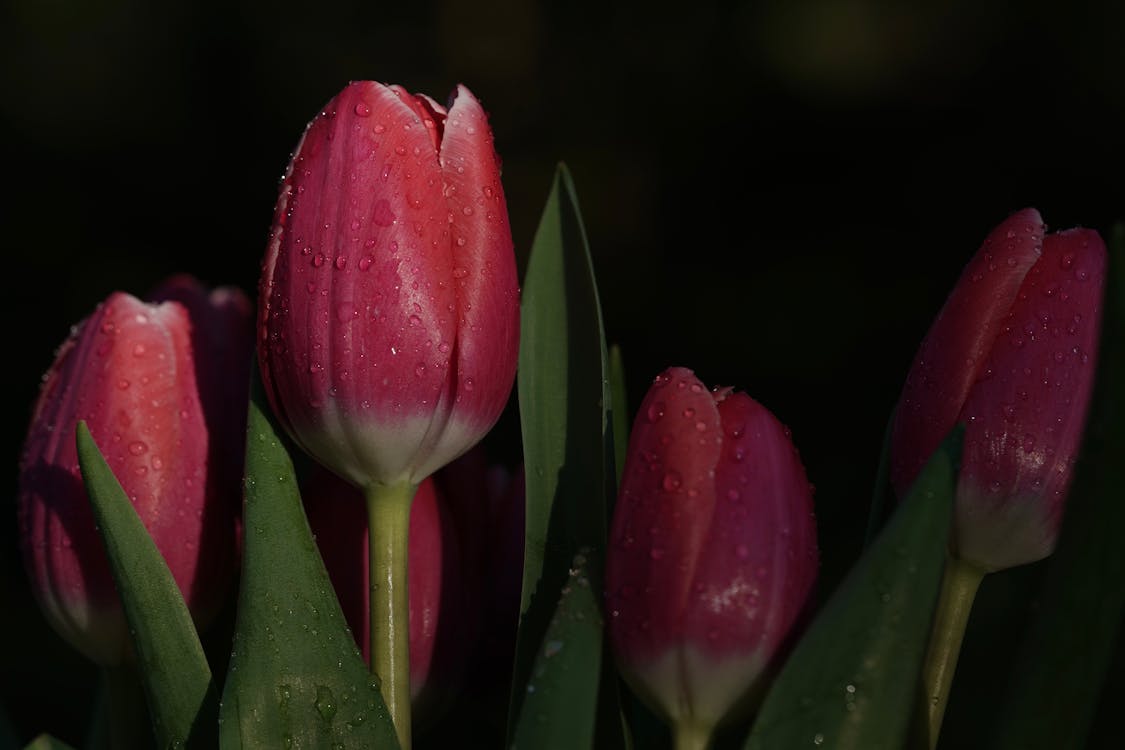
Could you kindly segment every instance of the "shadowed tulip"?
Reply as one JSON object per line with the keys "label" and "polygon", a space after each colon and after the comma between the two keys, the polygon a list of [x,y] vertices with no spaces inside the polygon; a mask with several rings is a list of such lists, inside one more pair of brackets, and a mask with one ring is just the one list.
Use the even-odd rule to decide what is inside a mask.
{"label": "shadowed tulip", "polygon": [[21,462],[19,508],[22,543],[32,588],[48,621],[69,642],[100,665],[120,664],[130,649],[124,616],[79,472],[74,427],[83,419],[170,569],[198,626],[203,626],[218,612],[237,567],[237,532],[252,340],[250,303],[238,291],[220,290],[209,295],[196,282],[180,279],[176,295],[186,301],[146,304],[123,292],[111,295],[90,317],[74,328],[47,374],[33,414]]}
{"label": "shadowed tulip", "polygon": [[816,577],[818,561],[811,489],[787,429],[750,396],[723,388],[710,393],[689,369],[673,368],[658,376],[641,405],[630,438],[607,556],[606,593],[610,639],[622,673],[636,691],[673,723],[681,746],[701,746],[713,729],[735,707],[752,701],[806,603]]}
{"label": "shadowed tulip", "polygon": [[1078,228],[1048,235],[1038,212],[1027,208],[1011,216],[989,235],[962,275],[923,342],[904,385],[893,427],[891,477],[897,495],[904,496],[926,459],[955,424],[965,424],[964,448],[957,492],[952,552],[986,572],[1036,561],[1050,554],[1055,544],[1090,399],[1099,334],[1106,258],[1104,244],[1096,232]]}

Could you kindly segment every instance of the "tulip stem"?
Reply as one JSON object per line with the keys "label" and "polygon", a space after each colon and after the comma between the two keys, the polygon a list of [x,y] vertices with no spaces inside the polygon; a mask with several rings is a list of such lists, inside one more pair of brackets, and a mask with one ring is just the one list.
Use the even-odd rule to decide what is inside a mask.
{"label": "tulip stem", "polygon": [[961,646],[975,596],[985,572],[969,562],[950,556],[947,560],[928,650],[923,666],[922,675],[926,709],[928,743],[931,750],[936,747]]}
{"label": "tulip stem", "polygon": [[403,750],[410,750],[411,740],[409,629],[408,546],[411,504],[417,486],[412,484],[383,485],[375,483],[365,491],[369,527],[370,601],[370,649],[372,671],[381,679],[381,691]]}
{"label": "tulip stem", "polygon": [[711,727],[703,725],[690,721],[680,721],[675,724],[674,730],[674,750],[705,750],[710,746]]}

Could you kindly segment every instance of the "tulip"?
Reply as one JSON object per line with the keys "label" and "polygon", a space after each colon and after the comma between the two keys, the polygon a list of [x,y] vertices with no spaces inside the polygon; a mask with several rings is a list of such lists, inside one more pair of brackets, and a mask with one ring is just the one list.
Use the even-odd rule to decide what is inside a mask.
{"label": "tulip", "polygon": [[402,745],[409,748],[408,649],[403,622],[407,616],[406,553],[411,499],[420,481],[476,444],[498,419],[512,389],[517,359],[519,299],[512,239],[491,131],[481,105],[463,85],[457,88],[447,109],[425,95],[412,95],[403,88],[366,81],[349,84],[308,126],[283,180],[261,281],[259,360],[263,384],[279,421],[301,447],[334,472],[365,490],[372,538],[370,568],[383,579],[371,604],[372,661]]}
{"label": "tulip", "polygon": [[403,88],[366,81],[349,84],[308,127],[283,180],[261,282],[259,358],[263,381],[275,413],[298,444],[319,461],[357,486],[415,484],[474,445],[496,423],[514,382],[518,336],[518,289],[512,239],[491,131],[481,105],[464,86],[457,87],[448,110],[426,96],[409,94]]}
{"label": "tulip", "polygon": [[1091,395],[1100,322],[1106,260],[1104,243],[1094,230],[1076,229],[1048,235],[1038,212],[1028,208],[1010,217],[992,232],[966,268],[922,344],[903,389],[892,432],[892,482],[897,494],[903,497],[925,461],[956,423],[965,424],[963,457],[956,495],[953,554],[986,573],[1046,558],[1054,548]]}
{"label": "tulip", "polygon": [[[124,663],[130,649],[124,616],[79,472],[75,439],[76,423],[84,420],[166,562],[198,626],[204,627],[219,610],[237,566],[237,522],[241,497],[241,467],[231,456],[242,456],[252,338],[250,304],[239,292],[219,291],[209,298],[199,285],[180,280],[177,294],[191,303],[146,304],[129,295],[115,292],[72,332],[45,378],[32,418],[20,466],[19,510],[22,544],[33,591],[48,621],[67,641],[97,663],[111,668]],[[240,420],[219,413],[218,407],[239,409]]]}
{"label": "tulip", "polygon": [[753,700],[808,600],[817,572],[818,560],[811,488],[788,431],[771,413],[748,396],[725,387],[709,393],[689,369],[672,368],[658,376],[641,406],[630,437],[608,551],[605,583],[610,640],[622,673],[638,694],[674,724],[677,747],[704,747],[714,727],[735,709]]}
{"label": "tulip", "polygon": [[[465,567],[456,530],[445,498],[439,494],[431,477],[420,483],[411,507],[408,555],[410,694],[418,720],[432,717],[456,691],[473,643],[462,632],[472,612],[464,592],[473,572]],[[368,633],[370,582],[365,508],[362,494],[353,486],[318,466],[302,488],[308,519],[346,619],[355,635]],[[357,639],[366,659],[371,657],[366,638]]]}

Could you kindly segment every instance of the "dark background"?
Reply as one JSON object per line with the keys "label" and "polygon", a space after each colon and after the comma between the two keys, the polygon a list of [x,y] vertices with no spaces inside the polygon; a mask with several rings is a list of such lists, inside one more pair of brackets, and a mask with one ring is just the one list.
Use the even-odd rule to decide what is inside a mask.
{"label": "dark background", "polygon": [[[690,366],[707,384],[730,384],[749,392],[791,426],[817,493],[825,593],[858,553],[882,430],[918,342],[965,263],[991,227],[1024,205],[1038,206],[1052,229],[1084,224],[1104,231],[1125,215],[1125,4],[856,0],[642,3],[414,0],[392,4],[335,0],[148,3],[141,0],[5,0],[0,11],[0,138],[4,145],[0,237],[4,244],[6,493],[16,495],[17,457],[38,383],[69,328],[116,288],[141,294],[171,272],[188,271],[211,283],[254,289],[280,176],[305,124],[349,79],[374,78],[442,98],[458,81],[469,85],[491,114],[521,267],[557,160],[565,160],[573,171],[593,251],[609,338],[623,346],[634,407],[655,373],[672,364]],[[49,632],[29,596],[18,554],[13,511],[0,514],[0,689],[21,737],[46,728],[78,742],[94,673]],[[949,747],[974,747],[1012,633],[1041,566],[990,577],[981,595],[964,658],[982,662],[980,679],[958,681],[946,741]],[[511,414],[493,442],[515,443]]]}

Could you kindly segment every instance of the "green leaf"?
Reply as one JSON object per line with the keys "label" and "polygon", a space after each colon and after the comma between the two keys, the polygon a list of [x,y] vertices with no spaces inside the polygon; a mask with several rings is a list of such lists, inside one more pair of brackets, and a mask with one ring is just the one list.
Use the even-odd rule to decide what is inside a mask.
{"label": "green leaf", "polygon": [[26,746],[24,750],[75,750],[72,746],[52,736],[45,734],[41,734],[34,739]]}
{"label": "green leaf", "polygon": [[1125,366],[1125,225],[1116,227],[1110,246],[1106,300],[1096,386],[1087,429],[1056,550],[1050,562],[1038,610],[1024,642],[991,748],[1027,750],[1084,747],[1125,612],[1125,546],[1120,542],[1125,523]]}
{"label": "green leaf", "polygon": [[[518,388],[526,472],[527,503],[525,559],[521,612],[509,716],[509,738],[513,737],[534,662],[545,637],[575,554],[584,548],[594,570],[601,571],[606,534],[607,490],[613,485],[611,428],[609,419],[608,362],[600,308],[589,249],[570,175],[560,164],[533,243],[523,287]],[[588,694],[599,695],[599,739],[616,746],[621,729],[615,676],[599,680],[596,671],[584,687]],[[601,596],[601,580],[589,579],[597,602]],[[566,721],[581,724],[589,719],[572,713]],[[608,687],[599,692],[599,681]]]}
{"label": "green leaf", "polygon": [[917,698],[915,693],[941,583],[951,519],[956,466],[961,450],[961,429],[957,428],[928,462],[903,503],[822,609],[787,661],[770,690],[744,747],[751,750],[824,746],[836,750],[898,750],[903,747]]}
{"label": "green leaf", "polygon": [[79,422],[76,433],[78,459],[95,520],[101,534],[132,637],[138,672],[144,687],[157,745],[163,747],[190,745],[214,746],[215,694],[211,673],[189,612],[171,573],[128,498],[107,464],[84,422]]}
{"label": "green leaf", "polygon": [[248,424],[243,565],[235,639],[220,712],[220,742],[222,748],[398,748],[397,739],[375,677],[370,674],[345,621],[304,514],[290,459],[265,415],[252,403]]}
{"label": "green leaf", "polygon": [[596,727],[597,692],[590,687],[597,684],[602,658],[602,621],[596,594],[590,584],[589,558],[582,552],[575,556],[567,584],[563,588],[553,617],[537,652],[521,713],[516,724],[512,747],[530,750],[568,750],[592,746]]}

